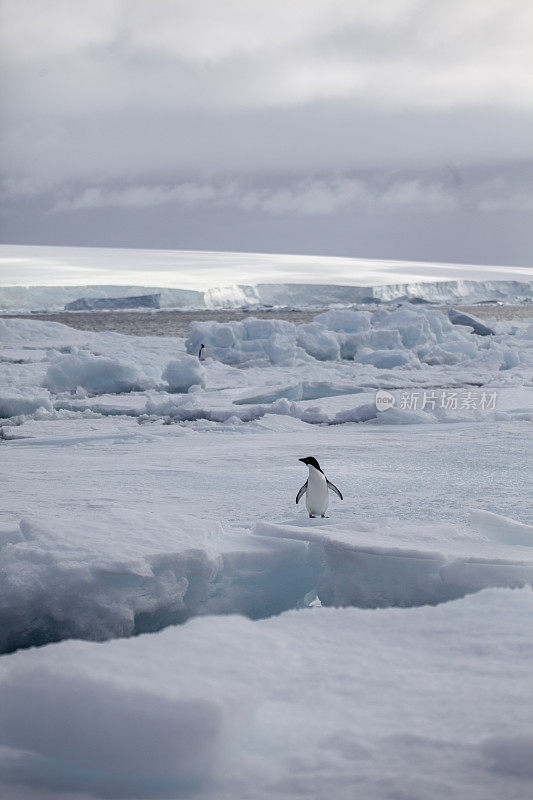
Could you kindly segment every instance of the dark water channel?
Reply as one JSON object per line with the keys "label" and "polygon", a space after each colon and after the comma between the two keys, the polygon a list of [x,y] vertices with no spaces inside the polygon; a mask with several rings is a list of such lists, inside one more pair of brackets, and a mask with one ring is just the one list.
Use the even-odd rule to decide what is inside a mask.
{"label": "dark water channel", "polygon": [[220,322],[237,321],[250,317],[265,319],[284,319],[296,324],[310,322],[320,311],[259,311],[251,313],[235,310],[209,310],[187,311],[161,310],[152,312],[102,311],[78,312],[60,312],[1,315],[5,317],[14,317],[58,322],[77,329],[96,332],[103,331],[113,331],[129,335],[150,336],[186,337],[189,333],[189,325],[191,321],[215,321]]}

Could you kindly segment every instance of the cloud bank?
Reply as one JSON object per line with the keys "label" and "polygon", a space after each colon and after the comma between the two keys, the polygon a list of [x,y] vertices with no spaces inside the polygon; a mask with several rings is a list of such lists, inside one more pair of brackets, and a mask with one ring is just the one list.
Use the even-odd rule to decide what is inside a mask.
{"label": "cloud bank", "polygon": [[472,159],[494,155],[524,157],[531,124],[533,85],[529,48],[533,27],[533,9],[527,1],[510,5],[502,0],[379,0],[301,0],[260,2],[251,0],[109,0],[3,0],[1,54],[3,71],[4,160],[16,174],[75,176],[171,170],[182,172],[291,168],[345,168],[383,160],[430,159],[435,152]]}
{"label": "cloud bank", "polygon": [[[219,240],[220,212],[235,212],[224,221],[235,229],[247,218],[316,220],[349,213],[383,214],[384,225],[375,246],[382,246],[391,214],[438,215],[471,208],[480,213],[522,214],[532,203],[517,166],[531,158],[533,135],[533,74],[530,68],[533,8],[526,0],[510,4],[504,0],[305,0],[72,0],[3,0],[0,6],[0,45],[2,129],[0,144],[5,209],[4,240],[35,240],[43,234],[58,244],[67,233],[53,221],[73,214],[82,243],[107,244],[97,210],[121,210],[122,246],[130,235],[138,247],[139,213],[152,209],[174,209],[190,226],[214,228],[204,247]],[[457,164],[460,172],[482,165],[486,176],[470,189],[435,175],[446,163]],[[292,244],[275,238],[267,249],[305,249],[305,232],[301,227]],[[145,216],[146,246],[157,246],[158,223]],[[192,246],[193,240],[174,239],[163,238],[174,247]],[[244,248],[254,247],[250,226]],[[467,224],[456,236],[469,236]]]}

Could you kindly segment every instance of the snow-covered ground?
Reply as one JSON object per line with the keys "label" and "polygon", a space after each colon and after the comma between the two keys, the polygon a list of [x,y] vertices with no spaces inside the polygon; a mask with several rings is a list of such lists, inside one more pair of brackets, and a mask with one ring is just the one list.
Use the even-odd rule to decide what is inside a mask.
{"label": "snow-covered ground", "polygon": [[[453,325],[443,311],[408,305],[327,312],[304,326],[273,320],[193,324],[188,340],[78,331],[56,323],[21,319],[0,319],[0,456],[3,469],[0,541],[0,763],[4,792],[9,798],[194,798],[198,800],[324,798],[474,798],[530,798],[533,783],[531,704],[533,539],[527,489],[532,411],[533,328],[528,322],[483,320],[493,333],[478,336],[469,325]],[[298,459],[313,454],[345,497],[332,496],[327,519],[310,519],[294,499],[308,472]],[[197,361],[199,343],[206,344],[206,362]]]}

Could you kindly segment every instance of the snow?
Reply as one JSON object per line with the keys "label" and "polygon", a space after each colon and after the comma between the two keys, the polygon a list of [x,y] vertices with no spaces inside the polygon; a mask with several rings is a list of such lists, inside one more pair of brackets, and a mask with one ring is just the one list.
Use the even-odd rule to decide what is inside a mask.
{"label": "snow", "polygon": [[198,359],[191,356],[183,356],[182,358],[170,361],[162,375],[163,379],[168,383],[171,391],[180,392],[187,392],[193,387],[205,388],[205,371]]}
{"label": "snow", "polygon": [[7,418],[22,415],[31,415],[40,409],[51,410],[52,406],[50,399],[50,394],[44,389],[39,389],[35,387],[23,388],[25,389],[4,387],[0,392],[0,418]]}
{"label": "snow", "polygon": [[[0,551],[3,578],[0,602],[4,650],[76,636],[95,640],[158,629],[200,613],[238,612],[261,617],[293,607],[316,583],[314,560],[309,563],[307,542],[250,536],[254,524],[285,523],[294,513],[294,496],[305,479],[297,458],[313,452],[327,454],[326,473],[345,495],[344,503],[332,500],[330,515],[352,535],[354,520],[366,521],[374,540],[378,529],[413,550],[416,531],[427,537],[431,524],[436,524],[432,547],[440,556],[424,566],[442,582],[439,571],[449,557],[443,545],[459,532],[473,536],[465,521],[474,500],[480,510],[507,516],[518,522],[527,520],[528,497],[523,483],[525,432],[521,411],[531,399],[526,389],[508,389],[505,421],[495,422],[492,411],[475,422],[444,423],[428,412],[393,409],[378,413],[370,393],[356,393],[356,380],[338,387],[347,394],[334,394],[325,381],[291,385],[305,400],[286,400],[275,391],[269,402],[236,405],[231,402],[250,388],[215,390],[208,381],[242,377],[242,371],[206,361],[207,389],[181,395],[163,391],[97,395],[48,395],[55,408],[11,419],[3,426],[2,459],[8,480],[0,519],[5,545]],[[485,544],[486,567],[458,580],[458,567],[434,594],[427,594],[427,570],[409,584],[413,602],[434,602],[487,586],[520,585],[526,568],[516,554]],[[390,578],[386,559],[375,586],[386,584]],[[414,438],[412,422],[424,421],[424,436]],[[491,553],[506,563],[496,571],[491,564]],[[388,424],[387,417],[395,413],[401,417]],[[27,369],[28,365],[9,365],[9,369]],[[324,419],[335,425],[316,425]]]}
{"label": "snow", "polygon": [[269,320],[251,318],[238,322],[219,323],[210,321],[202,322],[192,322],[190,326],[190,334],[186,342],[187,353],[197,354],[202,343],[206,346],[206,355],[231,365],[241,364],[259,359],[266,359],[275,364],[292,364],[297,354],[296,348],[297,326],[282,320]]}
{"label": "snow", "polygon": [[491,541],[500,542],[511,545],[520,545],[529,547],[533,547],[533,526],[522,524],[506,517],[482,510],[472,510],[469,519],[470,524],[473,528],[478,530]]}
{"label": "snow", "polygon": [[394,407],[383,411],[377,412],[376,418],[377,424],[394,425],[419,424],[436,422],[436,418],[434,414],[420,410],[413,411]]}
{"label": "snow", "polygon": [[312,357],[320,361],[335,360],[339,360],[341,355],[340,343],[334,333],[324,329],[320,322],[315,322],[298,326],[296,333],[296,342],[302,349]]}
{"label": "snow", "polygon": [[[415,422],[443,422],[487,419],[487,414],[528,417],[532,410],[529,402],[516,406],[510,401],[519,387],[529,386],[533,355],[525,323],[501,323],[499,332],[490,337],[478,337],[465,327],[452,325],[443,312],[418,306],[365,312],[333,312],[318,315],[312,323],[297,326],[288,321],[247,318],[241,322],[193,322],[188,340],[77,331],[56,323],[17,319],[0,320],[0,392],[2,417],[20,423],[33,414],[56,414],[63,411],[135,416],[141,421],[193,422],[201,419],[223,424],[230,420],[249,422],[270,414],[289,416],[315,425],[370,421],[388,425]],[[386,389],[394,396],[395,408],[379,414],[374,402],[376,389]],[[200,365],[197,355],[201,343],[206,345],[207,360]],[[345,330],[366,325],[370,328],[357,333]],[[420,406],[407,403],[409,391]],[[472,407],[482,405],[485,413],[479,415]],[[455,399],[449,393],[457,388]]]}
{"label": "snow", "polygon": [[87,353],[76,351],[71,354],[52,356],[50,365],[47,370],[45,380],[45,386],[54,392],[75,391],[79,386],[92,394],[119,393],[147,389],[155,384],[131,361],[121,361]]}
{"label": "snow", "polygon": [[[83,332],[55,323],[21,319],[0,319],[0,456],[3,468],[0,538],[0,788],[12,800],[185,797],[195,800],[353,798],[354,788],[367,800],[406,798],[521,800],[531,797],[531,701],[533,538],[526,475],[531,436],[533,348],[528,322],[488,321],[495,335],[477,336],[470,326],[452,324],[445,313],[422,305],[380,305],[368,310],[333,308],[303,326],[273,319],[192,323],[189,339]],[[310,519],[294,499],[308,472],[297,459],[313,454],[345,498],[330,497],[329,519]],[[237,295],[217,293],[213,276],[212,302],[232,302]],[[206,361],[198,362],[198,344],[206,344]],[[386,406],[375,405],[378,390],[389,400]],[[282,285],[269,298],[288,297]]]}
{"label": "snow", "polygon": [[366,352],[364,351],[358,355],[357,360],[364,364],[371,364],[380,369],[392,369],[396,367],[410,366],[415,368],[419,365],[415,355],[411,353],[399,350],[376,350],[372,352]]}
{"label": "snow", "polygon": [[[381,800],[386,797],[525,800],[531,793],[531,662],[533,655],[531,628],[523,623],[533,612],[533,593],[529,590],[489,590],[452,603],[407,610],[316,609],[291,612],[255,623],[240,617],[204,617],[154,635],[103,644],[69,642],[7,656],[0,665],[0,735],[4,785],[9,796],[37,797],[47,790],[54,796],[123,797],[253,798],[257,800],[317,797],[353,798],[354,786],[363,787],[366,800]],[[24,794],[14,794],[24,783],[28,788]]]}

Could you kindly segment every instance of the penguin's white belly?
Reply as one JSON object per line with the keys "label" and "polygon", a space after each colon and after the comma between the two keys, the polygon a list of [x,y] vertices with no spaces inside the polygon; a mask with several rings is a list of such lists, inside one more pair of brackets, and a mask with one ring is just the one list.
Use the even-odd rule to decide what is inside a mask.
{"label": "penguin's white belly", "polygon": [[[322,473],[318,473],[314,468],[310,468],[310,474],[308,480],[306,495],[306,506],[308,513],[314,516],[325,514],[329,504],[328,489],[325,477]],[[317,474],[312,474],[314,472]]]}

